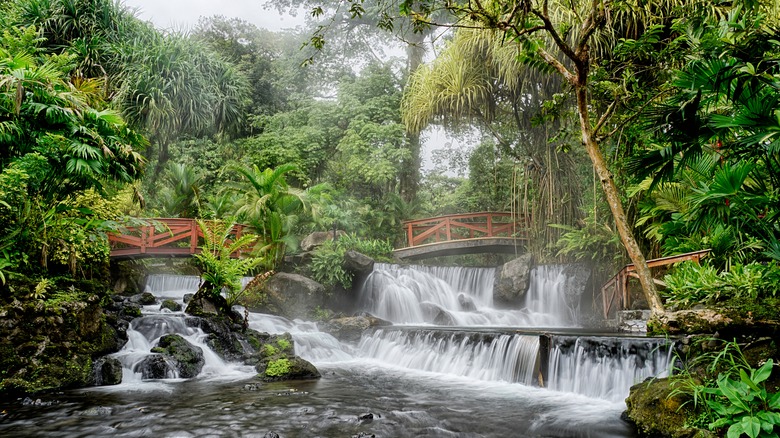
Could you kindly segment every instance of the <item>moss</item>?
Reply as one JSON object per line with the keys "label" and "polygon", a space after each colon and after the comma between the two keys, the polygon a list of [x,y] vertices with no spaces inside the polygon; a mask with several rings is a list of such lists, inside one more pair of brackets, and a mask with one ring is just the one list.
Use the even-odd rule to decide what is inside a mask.
{"label": "moss", "polygon": [[281,350],[286,351],[290,351],[291,349],[291,343],[286,339],[282,338],[277,340],[277,344]]}
{"label": "moss", "polygon": [[689,396],[682,394],[675,394],[670,379],[664,378],[641,383],[632,387],[630,394],[626,401],[627,408],[626,415],[636,426],[641,436],[676,437],[674,438],[693,437],[698,433],[705,432],[689,426],[693,423],[690,419],[699,417],[699,412],[695,411]]}
{"label": "moss", "polygon": [[286,375],[290,372],[290,361],[285,358],[274,360],[269,362],[265,372],[266,376],[271,377],[280,377]]}
{"label": "moss", "polygon": [[264,344],[262,348],[263,355],[266,357],[271,357],[275,356],[279,354],[279,350],[277,348],[270,344]]}

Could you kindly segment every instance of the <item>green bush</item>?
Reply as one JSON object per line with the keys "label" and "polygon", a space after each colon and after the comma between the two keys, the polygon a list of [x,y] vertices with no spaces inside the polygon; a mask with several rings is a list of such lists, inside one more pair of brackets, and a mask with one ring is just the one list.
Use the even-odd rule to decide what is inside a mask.
{"label": "green bush", "polygon": [[720,272],[706,262],[700,265],[693,262],[685,262],[676,266],[673,271],[664,278],[667,288],[663,293],[668,302],[686,308],[699,304],[711,304],[728,299],[745,299],[754,301],[760,298],[774,297],[778,295],[780,268],[775,264],[764,265],[759,263],[741,264],[735,264],[727,271]]}
{"label": "green bush", "polygon": [[361,239],[354,235],[341,236],[337,241],[328,241],[314,250],[311,267],[314,280],[330,287],[340,285],[346,289],[350,289],[352,285],[353,275],[343,268],[344,258],[345,253],[350,250],[358,252],[379,261],[390,262],[393,248],[389,241],[369,239]]}

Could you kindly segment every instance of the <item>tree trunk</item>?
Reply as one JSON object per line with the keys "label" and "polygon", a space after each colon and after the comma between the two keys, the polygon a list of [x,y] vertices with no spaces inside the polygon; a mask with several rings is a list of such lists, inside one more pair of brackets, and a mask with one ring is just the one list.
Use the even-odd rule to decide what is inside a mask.
{"label": "tree trunk", "polygon": [[594,139],[589,117],[587,93],[587,87],[581,83],[575,84],[580,123],[583,143],[590,157],[596,172],[600,180],[606,198],[615,221],[618,232],[638,275],[645,297],[653,314],[660,314],[664,312],[664,308],[655,286],[652,275],[647,265],[646,260],[633,235],[633,231],[629,225],[623,208],[619,193],[598,145]]}
{"label": "tree trunk", "polygon": [[[420,179],[421,159],[421,146],[420,135],[417,133],[411,133],[407,131],[407,137],[408,147],[411,155],[407,161],[403,164],[400,177],[400,194],[402,199],[406,202],[410,202],[416,198]],[[408,72],[409,78],[422,64],[425,51],[423,46],[425,35],[418,33],[413,33],[407,36],[408,40],[407,50],[408,62]]]}

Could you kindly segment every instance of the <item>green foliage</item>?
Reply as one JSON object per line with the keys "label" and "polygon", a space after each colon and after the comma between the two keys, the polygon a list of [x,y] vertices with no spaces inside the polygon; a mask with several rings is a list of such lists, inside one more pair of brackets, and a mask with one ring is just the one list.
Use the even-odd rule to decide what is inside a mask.
{"label": "green foliage", "polygon": [[669,303],[673,303],[683,308],[689,308],[697,304],[712,304],[717,302],[734,298],[753,301],[759,300],[763,297],[776,297],[780,291],[777,281],[780,276],[780,266],[773,264],[765,265],[757,263],[731,265],[731,270],[720,272],[708,263],[697,264],[689,261],[676,265],[671,273],[664,277],[667,288],[663,293]]}
{"label": "green foliage", "polygon": [[345,289],[350,289],[352,285],[353,274],[343,268],[345,252],[352,250],[358,252],[379,261],[390,261],[393,248],[389,241],[383,241],[371,239],[361,239],[354,235],[347,235],[334,240],[328,241],[314,250],[311,266],[314,280],[331,287],[339,285]]}
{"label": "green foliage", "polygon": [[265,371],[266,376],[271,377],[278,377],[286,375],[290,372],[291,365],[289,359],[285,358],[280,358],[282,359],[273,360],[269,362]]}
{"label": "green foliage", "polygon": [[245,234],[238,238],[231,236],[235,222],[207,221],[199,220],[198,222],[204,237],[204,243],[199,254],[195,254],[201,273],[201,278],[215,297],[224,292],[228,306],[235,304],[242,294],[241,279],[246,273],[263,262],[263,258],[249,257],[240,257],[243,251],[250,249],[256,242],[257,236],[250,234]]}
{"label": "green foliage", "polygon": [[270,344],[264,344],[263,347],[263,354],[267,357],[272,357],[278,354],[280,352],[277,348]]}
{"label": "green foliage", "polygon": [[552,224],[548,225],[565,231],[556,243],[557,255],[570,257],[577,261],[591,261],[615,265],[624,259],[623,247],[617,232],[606,224],[594,223],[593,218],[589,216],[581,228],[558,224]]}
{"label": "green foliage", "polygon": [[694,405],[703,407],[703,412],[699,420],[711,430],[725,432],[725,437],[736,438],[746,435],[751,438],[775,437],[780,429],[780,393],[767,392],[766,383],[772,373],[775,362],[770,358],[757,368],[751,367],[736,342],[728,342],[720,352],[702,355],[696,360],[701,363],[708,362],[703,381],[695,378],[686,370],[674,378],[675,391],[671,394],[685,393],[692,396]]}

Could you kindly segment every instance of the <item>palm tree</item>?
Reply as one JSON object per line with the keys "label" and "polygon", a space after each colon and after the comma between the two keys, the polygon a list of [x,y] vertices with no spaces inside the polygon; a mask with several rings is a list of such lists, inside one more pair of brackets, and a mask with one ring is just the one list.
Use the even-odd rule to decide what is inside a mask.
{"label": "palm tree", "polygon": [[297,213],[306,208],[306,202],[304,194],[301,190],[291,187],[286,182],[285,175],[298,169],[295,165],[285,164],[273,169],[269,168],[261,171],[258,167],[234,166],[229,168],[243,177],[243,183],[234,187],[242,196],[238,203],[239,207],[237,213],[239,217],[248,221],[259,233],[264,242],[264,249],[269,255],[270,270],[280,263],[284,255],[287,237]]}
{"label": "palm tree", "polygon": [[[561,229],[548,227],[548,223],[574,225],[579,217],[580,189],[575,183],[575,163],[571,154],[550,138],[561,129],[560,118],[540,125],[538,118],[543,114],[542,105],[551,99],[561,86],[559,79],[547,71],[524,64],[518,57],[515,46],[504,44],[499,33],[488,29],[459,29],[449,44],[431,65],[423,67],[411,78],[402,102],[403,117],[409,130],[417,132],[434,120],[453,125],[477,122],[481,128],[491,134],[499,147],[498,153],[516,162],[521,168],[521,179],[530,178],[533,200],[527,199],[529,190],[523,190],[523,196],[515,195],[526,205],[533,203],[532,222],[541,241],[540,248],[544,248],[558,239]],[[563,102],[564,108],[571,105]]]}

